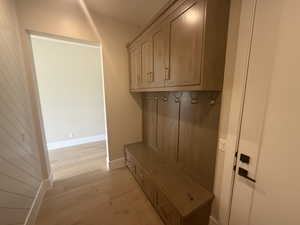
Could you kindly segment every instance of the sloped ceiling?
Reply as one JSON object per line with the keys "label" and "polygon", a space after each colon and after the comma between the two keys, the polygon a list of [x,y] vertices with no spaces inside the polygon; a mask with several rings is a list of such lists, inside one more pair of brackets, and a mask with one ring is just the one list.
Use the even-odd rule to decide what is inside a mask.
{"label": "sloped ceiling", "polygon": [[137,26],[142,27],[161,9],[169,0],[85,0],[86,4],[87,4],[88,8],[98,13],[115,19],[130,24]]}

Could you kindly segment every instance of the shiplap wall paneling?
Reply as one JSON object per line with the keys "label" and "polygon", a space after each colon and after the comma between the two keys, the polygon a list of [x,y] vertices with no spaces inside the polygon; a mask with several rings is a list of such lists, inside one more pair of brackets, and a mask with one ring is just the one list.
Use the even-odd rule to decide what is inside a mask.
{"label": "shiplap wall paneling", "polygon": [[30,105],[30,101],[26,83],[25,73],[18,25],[14,2],[13,0],[1,0],[0,3],[0,95],[0,189],[0,225],[19,224],[24,224],[25,221],[40,185],[42,178],[39,158],[33,126],[33,120]]}

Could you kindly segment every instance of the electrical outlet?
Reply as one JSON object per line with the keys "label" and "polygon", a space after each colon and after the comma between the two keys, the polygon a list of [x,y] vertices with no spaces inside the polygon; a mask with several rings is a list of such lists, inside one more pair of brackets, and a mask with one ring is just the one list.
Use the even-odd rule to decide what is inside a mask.
{"label": "electrical outlet", "polygon": [[219,150],[223,152],[225,152],[226,144],[226,139],[220,138],[219,137],[218,148]]}

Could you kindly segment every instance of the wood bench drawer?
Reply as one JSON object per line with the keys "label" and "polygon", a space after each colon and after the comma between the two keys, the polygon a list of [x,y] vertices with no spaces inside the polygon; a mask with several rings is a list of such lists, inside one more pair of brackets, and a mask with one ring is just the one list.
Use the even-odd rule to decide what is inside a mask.
{"label": "wood bench drawer", "polygon": [[136,166],[136,178],[141,187],[151,202],[152,203],[154,203],[155,189],[151,181],[150,176],[147,174],[148,173],[141,168],[142,167]]}
{"label": "wood bench drawer", "polygon": [[170,225],[181,225],[181,217],[177,211],[173,206],[168,200],[165,196],[165,195],[160,192],[157,192],[156,195],[156,203],[155,205],[158,212],[165,224]]}
{"label": "wood bench drawer", "polygon": [[132,173],[137,182],[161,218],[165,225],[208,225],[209,221],[210,209],[213,196],[211,193],[206,190],[191,177],[173,164],[167,162],[162,159],[160,154],[153,150],[149,149],[138,142],[137,144],[128,145],[125,149],[125,157],[129,169],[134,170]]}
{"label": "wood bench drawer", "polygon": [[129,154],[127,152],[126,157],[126,164],[129,169],[134,176],[136,175],[136,164],[133,157]]}

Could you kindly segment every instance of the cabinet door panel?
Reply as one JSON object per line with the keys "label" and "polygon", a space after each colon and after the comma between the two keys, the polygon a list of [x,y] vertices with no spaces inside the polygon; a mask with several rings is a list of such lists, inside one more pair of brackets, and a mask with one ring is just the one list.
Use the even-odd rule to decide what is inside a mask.
{"label": "cabinet door panel", "polygon": [[168,77],[169,67],[169,31],[170,27],[169,26],[165,26],[160,29],[154,33],[153,38],[153,55],[154,81],[152,84],[153,87],[163,87],[165,83],[165,79]]}
{"label": "cabinet door panel", "polygon": [[201,81],[202,50],[203,46],[204,14],[203,5],[202,1],[197,1],[196,3],[180,15],[173,19],[170,24],[171,28],[170,41],[170,79],[166,83],[167,86],[200,85]]}
{"label": "cabinet door panel", "polygon": [[142,61],[142,74],[141,85],[144,89],[145,88],[151,87],[151,82],[155,81],[154,80],[153,73],[153,43],[151,39],[142,43],[141,49]]}
{"label": "cabinet door panel", "polygon": [[177,161],[178,140],[179,108],[179,102],[177,102],[174,93],[164,93],[159,96],[158,103],[158,123],[157,136],[158,150],[168,159],[173,161]]}
{"label": "cabinet door panel", "polygon": [[131,89],[138,89],[140,85],[141,73],[141,49],[140,47],[136,47],[136,48],[129,50],[130,66],[131,85]]}

